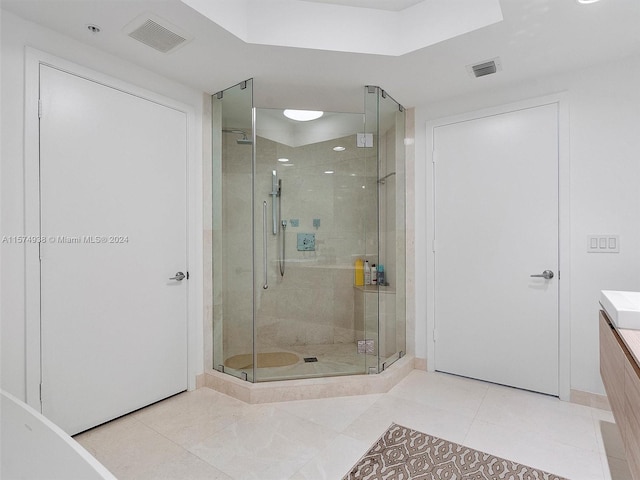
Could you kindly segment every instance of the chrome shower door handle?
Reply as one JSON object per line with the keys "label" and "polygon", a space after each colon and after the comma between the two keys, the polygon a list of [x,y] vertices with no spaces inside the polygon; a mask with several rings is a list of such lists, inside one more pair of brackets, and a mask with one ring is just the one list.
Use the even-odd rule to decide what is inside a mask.
{"label": "chrome shower door handle", "polygon": [[554,272],[550,270],[546,270],[541,274],[534,274],[529,276],[532,277],[540,277],[548,280],[553,278],[554,276]]}
{"label": "chrome shower door handle", "polygon": [[182,272],[177,272],[174,277],[170,277],[169,280],[173,280],[182,281],[187,276]]}

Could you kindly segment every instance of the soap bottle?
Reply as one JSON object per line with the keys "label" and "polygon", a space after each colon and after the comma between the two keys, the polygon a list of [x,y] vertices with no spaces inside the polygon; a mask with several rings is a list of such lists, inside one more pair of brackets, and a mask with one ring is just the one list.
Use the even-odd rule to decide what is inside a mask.
{"label": "soap bottle", "polygon": [[371,269],[371,283],[372,285],[376,285],[377,283],[377,269],[376,264],[372,264]]}
{"label": "soap bottle", "polygon": [[382,286],[386,285],[385,280],[384,266],[380,263],[377,267],[377,283]]}
{"label": "soap bottle", "polygon": [[370,285],[371,283],[371,269],[368,260],[365,260],[364,265],[364,284],[366,285]]}
{"label": "soap bottle", "polygon": [[364,284],[364,267],[363,260],[358,258],[355,262],[355,266],[354,281],[355,286],[363,286]]}

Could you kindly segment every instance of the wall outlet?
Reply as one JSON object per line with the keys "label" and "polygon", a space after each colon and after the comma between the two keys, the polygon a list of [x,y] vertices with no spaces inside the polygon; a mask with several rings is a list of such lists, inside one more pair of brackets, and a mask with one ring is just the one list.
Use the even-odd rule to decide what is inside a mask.
{"label": "wall outlet", "polygon": [[599,235],[588,235],[587,240],[587,253],[619,253],[620,247],[619,235],[608,234],[601,234]]}

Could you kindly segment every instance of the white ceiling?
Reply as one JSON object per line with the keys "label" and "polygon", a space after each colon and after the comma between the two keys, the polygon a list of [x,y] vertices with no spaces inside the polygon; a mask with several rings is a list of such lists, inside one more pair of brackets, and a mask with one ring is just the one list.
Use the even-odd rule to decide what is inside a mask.
{"label": "white ceiling", "polygon": [[307,2],[324,3],[363,8],[367,8],[391,11],[401,11],[425,0],[298,0],[300,1]]}
{"label": "white ceiling", "polygon": [[[409,107],[476,92],[483,92],[516,84],[538,77],[579,68],[640,53],[640,0],[606,0],[590,5],[578,5],[575,0],[500,0],[503,21],[398,57],[247,44],[178,0],[1,0],[4,9],[199,90],[214,93],[247,78],[254,78],[256,105],[263,107],[284,107],[356,112],[362,110],[362,85],[380,85],[402,104]],[[128,37],[121,29],[144,12],[150,12],[169,21],[195,37],[190,43],[170,54],[162,54]],[[503,70],[494,75],[475,79],[468,75],[464,66],[497,56],[501,57]],[[91,22],[103,28],[101,34],[93,35],[85,28]]]}
{"label": "white ceiling", "polygon": [[[333,3],[291,0],[180,0],[246,42],[255,44],[381,55],[399,56],[502,21],[502,14],[498,0],[425,0],[401,11],[389,11],[340,5]],[[375,1],[370,0],[370,5],[375,5]]]}

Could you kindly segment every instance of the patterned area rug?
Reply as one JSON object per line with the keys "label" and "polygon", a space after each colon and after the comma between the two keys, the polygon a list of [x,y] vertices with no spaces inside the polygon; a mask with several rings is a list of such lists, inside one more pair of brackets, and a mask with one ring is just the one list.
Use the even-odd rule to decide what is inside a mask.
{"label": "patterned area rug", "polygon": [[503,480],[568,480],[561,477],[472,449],[398,425],[393,424],[342,480]]}

